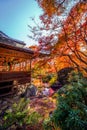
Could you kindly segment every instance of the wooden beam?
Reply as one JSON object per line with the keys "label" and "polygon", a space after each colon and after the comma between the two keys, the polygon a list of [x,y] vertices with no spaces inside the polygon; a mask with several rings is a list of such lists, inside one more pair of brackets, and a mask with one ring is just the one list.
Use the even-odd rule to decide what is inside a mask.
{"label": "wooden beam", "polygon": [[0,56],[5,57],[14,57],[19,58],[30,59],[32,55],[28,53],[24,52],[16,51],[17,50],[12,50],[0,47]]}

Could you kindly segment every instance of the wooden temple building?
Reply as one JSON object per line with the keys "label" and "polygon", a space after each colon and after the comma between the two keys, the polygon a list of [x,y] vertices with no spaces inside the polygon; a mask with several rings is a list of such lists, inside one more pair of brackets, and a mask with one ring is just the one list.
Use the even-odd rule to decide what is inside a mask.
{"label": "wooden temple building", "polygon": [[19,84],[28,83],[30,82],[31,78],[31,62],[34,52],[31,50],[25,47],[26,44],[22,41],[21,41],[11,38],[2,32],[0,30],[0,97],[14,93],[14,91],[12,91],[12,88],[15,81]]}

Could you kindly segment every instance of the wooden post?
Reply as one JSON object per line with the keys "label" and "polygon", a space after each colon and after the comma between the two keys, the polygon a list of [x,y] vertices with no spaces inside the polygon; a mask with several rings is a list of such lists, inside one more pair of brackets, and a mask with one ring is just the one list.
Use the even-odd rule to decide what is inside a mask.
{"label": "wooden post", "polygon": [[32,64],[32,59],[30,59],[30,85],[31,85],[32,73],[32,69],[31,62]]}
{"label": "wooden post", "polygon": [[10,72],[12,69],[12,65],[9,61],[8,63],[9,69]]}

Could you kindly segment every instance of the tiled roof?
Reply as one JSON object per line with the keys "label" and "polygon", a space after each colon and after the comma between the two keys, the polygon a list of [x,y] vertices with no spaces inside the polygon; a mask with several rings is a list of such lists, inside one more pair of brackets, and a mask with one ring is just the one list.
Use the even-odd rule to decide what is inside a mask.
{"label": "tiled roof", "polygon": [[1,31],[0,32],[0,40],[4,40],[11,41],[11,44],[9,41],[9,45],[10,44],[16,45],[14,44],[17,43],[21,45],[26,45],[23,41],[17,40],[13,38],[10,37]]}

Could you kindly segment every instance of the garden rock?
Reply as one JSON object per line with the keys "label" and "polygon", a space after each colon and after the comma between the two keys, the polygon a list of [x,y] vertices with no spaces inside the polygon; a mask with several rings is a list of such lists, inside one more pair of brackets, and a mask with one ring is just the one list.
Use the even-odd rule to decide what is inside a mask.
{"label": "garden rock", "polygon": [[37,89],[35,85],[32,84],[30,85],[26,88],[25,92],[21,94],[21,97],[23,97],[27,98],[32,96],[36,96],[37,94]]}

